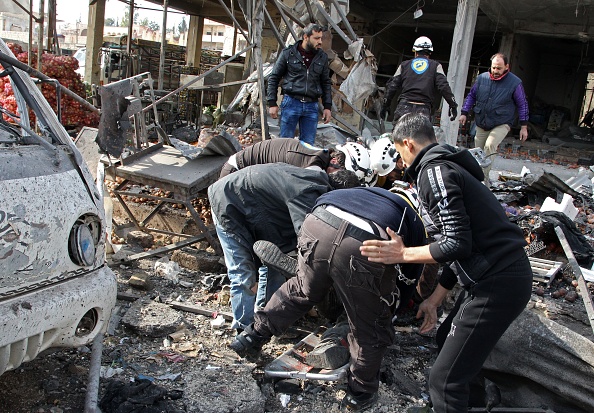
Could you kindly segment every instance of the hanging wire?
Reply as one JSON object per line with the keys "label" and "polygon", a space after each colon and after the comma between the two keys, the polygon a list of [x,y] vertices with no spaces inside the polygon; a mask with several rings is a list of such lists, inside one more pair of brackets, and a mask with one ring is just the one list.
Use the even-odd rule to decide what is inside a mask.
{"label": "hanging wire", "polygon": [[371,36],[372,37],[374,37],[380,34],[390,27],[403,16],[408,12],[418,5],[418,2],[412,5],[407,9],[403,12],[397,17],[389,23],[382,29],[378,32]]}

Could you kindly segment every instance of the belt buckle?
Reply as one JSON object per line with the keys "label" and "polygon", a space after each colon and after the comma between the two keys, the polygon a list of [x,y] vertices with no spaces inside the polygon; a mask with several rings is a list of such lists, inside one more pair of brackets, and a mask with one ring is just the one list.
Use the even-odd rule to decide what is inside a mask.
{"label": "belt buckle", "polygon": [[301,97],[300,100],[300,102],[305,103],[307,103],[307,101],[305,97]]}

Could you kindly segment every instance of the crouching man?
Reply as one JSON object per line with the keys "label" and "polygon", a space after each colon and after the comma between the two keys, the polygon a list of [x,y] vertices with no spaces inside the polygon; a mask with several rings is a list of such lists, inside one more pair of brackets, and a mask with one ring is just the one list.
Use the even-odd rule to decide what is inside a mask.
{"label": "crouching man", "polygon": [[[328,174],[324,171],[306,169],[282,163],[252,165],[218,180],[207,189],[217,235],[222,247],[231,287],[231,304],[233,316],[232,327],[240,332],[252,322],[256,303],[256,287],[262,305],[284,281],[285,277],[277,271],[267,271],[266,267],[260,267],[260,261],[254,256],[252,248],[255,241],[264,240],[276,243],[283,252],[293,251],[297,242],[297,235],[306,215],[311,209],[319,196],[331,190],[360,185],[357,177],[352,171],[340,170]],[[257,284],[259,279],[262,285],[265,280],[265,287]]]}
{"label": "crouching man", "polygon": [[273,296],[264,309],[255,314],[255,322],[235,338],[230,347],[242,356],[257,354],[272,335],[278,336],[323,299],[332,283],[344,306],[351,331],[348,335],[351,363],[348,375],[348,391],[341,403],[342,411],[362,411],[376,402],[379,383],[379,370],[386,348],[394,341],[394,331],[391,321],[393,312],[400,302],[408,302],[414,291],[415,284],[424,266],[417,264],[387,265],[370,262],[360,254],[359,249],[365,240],[388,240],[385,228],[391,228],[401,234],[407,247],[425,245],[426,236],[422,221],[405,198],[380,188],[359,187],[329,192],[319,197],[311,214],[306,215],[298,239],[298,265],[297,276],[286,281]]}

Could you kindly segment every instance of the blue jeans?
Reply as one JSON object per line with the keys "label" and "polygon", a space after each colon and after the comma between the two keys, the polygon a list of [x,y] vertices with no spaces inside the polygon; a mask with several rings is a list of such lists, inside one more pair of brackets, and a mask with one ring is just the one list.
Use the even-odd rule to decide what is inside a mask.
{"label": "blue jeans", "polygon": [[264,308],[266,304],[274,294],[287,279],[278,271],[273,268],[269,268],[266,266],[260,266],[259,271],[258,288],[256,298],[256,308]]}
{"label": "blue jeans", "polygon": [[[254,321],[254,311],[256,303],[263,307],[269,299],[285,280],[284,276],[277,271],[269,270],[264,266],[257,268],[252,249],[252,242],[227,231],[223,228],[213,211],[212,216],[218,238],[222,248],[230,284],[230,298],[233,316],[232,329],[244,329]],[[256,296],[256,284],[258,286]]]}
{"label": "blue jeans", "polygon": [[294,138],[297,125],[299,125],[299,139],[304,142],[314,145],[316,134],[319,114],[318,109],[318,102],[303,102],[288,95],[284,95],[280,108],[280,137],[285,138]]}

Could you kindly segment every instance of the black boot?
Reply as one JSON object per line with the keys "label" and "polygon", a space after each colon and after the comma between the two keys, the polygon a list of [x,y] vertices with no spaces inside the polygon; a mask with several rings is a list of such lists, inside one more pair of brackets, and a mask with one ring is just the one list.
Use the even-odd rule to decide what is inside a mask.
{"label": "black boot", "polygon": [[246,329],[236,336],[234,340],[230,343],[229,347],[242,357],[256,356],[260,353],[262,346],[268,342],[270,338],[262,336],[253,329],[253,324],[250,324]]}
{"label": "black boot", "polygon": [[283,253],[275,244],[268,241],[259,240],[254,243],[253,248],[254,252],[266,266],[272,267],[280,271],[288,278],[295,276],[297,272],[297,260]]}
{"label": "black boot", "polygon": [[341,412],[359,412],[363,411],[372,406],[377,402],[378,398],[377,392],[371,393],[361,393],[352,391],[349,389],[344,397],[341,402],[340,407]]}

